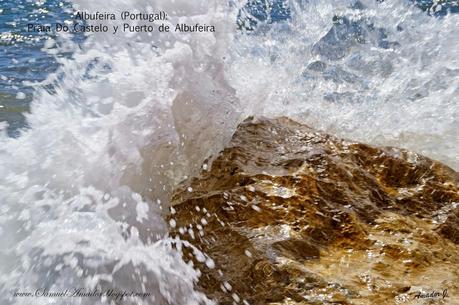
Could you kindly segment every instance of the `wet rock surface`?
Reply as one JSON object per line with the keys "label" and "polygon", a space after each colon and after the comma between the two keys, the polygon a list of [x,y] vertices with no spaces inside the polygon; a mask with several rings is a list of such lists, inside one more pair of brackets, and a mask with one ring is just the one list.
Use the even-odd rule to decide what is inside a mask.
{"label": "wet rock surface", "polygon": [[185,247],[184,257],[194,263],[202,272],[198,287],[220,304],[459,304],[459,174],[440,163],[410,151],[387,147],[375,147],[333,137],[286,118],[270,119],[249,118],[239,126],[228,146],[209,164],[204,165],[201,175],[188,181],[175,192],[170,216],[171,234],[189,242],[205,254],[199,254],[190,247]]}

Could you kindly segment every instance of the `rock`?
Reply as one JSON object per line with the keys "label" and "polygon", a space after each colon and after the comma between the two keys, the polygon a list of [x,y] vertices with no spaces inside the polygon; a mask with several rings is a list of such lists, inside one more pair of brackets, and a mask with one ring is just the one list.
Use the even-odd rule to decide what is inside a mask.
{"label": "rock", "polygon": [[[459,304],[459,176],[457,172],[440,163],[410,151],[389,147],[375,147],[333,137],[286,118],[270,119],[249,118],[239,125],[228,146],[213,159],[212,166],[181,186],[172,197],[174,226],[169,234],[188,241],[202,253],[188,245],[183,251],[184,258],[193,262],[202,272],[198,287],[220,304],[418,304],[427,300],[422,298],[426,293],[439,292],[441,296],[433,293],[435,304]],[[446,288],[448,297],[442,297]]]}

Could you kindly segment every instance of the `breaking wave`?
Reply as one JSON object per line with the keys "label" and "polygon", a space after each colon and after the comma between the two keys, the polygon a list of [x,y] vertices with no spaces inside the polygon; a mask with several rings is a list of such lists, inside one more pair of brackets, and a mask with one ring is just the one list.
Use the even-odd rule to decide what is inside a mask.
{"label": "breaking wave", "polygon": [[[262,12],[245,3],[220,1],[119,0],[110,2],[110,11],[128,10],[148,13],[157,10],[168,11],[171,23],[210,24],[216,27],[216,33],[152,33],[117,35],[93,34],[80,46],[64,35],[59,36],[59,47],[73,54],[70,58],[58,57],[60,68],[36,87],[27,121],[29,128],[16,138],[7,137],[6,127],[0,139],[0,239],[3,246],[0,252],[0,300],[2,304],[28,304],[29,299],[12,297],[10,292],[46,287],[57,290],[69,287],[104,288],[152,292],[151,297],[129,299],[132,304],[199,304],[213,302],[194,288],[201,272],[181,259],[181,241],[170,239],[163,217],[169,211],[168,198],[177,183],[196,173],[204,161],[223,147],[240,121],[250,115],[289,116],[330,133],[373,144],[405,147],[442,161],[454,168],[459,169],[459,65],[458,14],[433,17],[407,1],[303,1],[265,1]],[[79,10],[106,11],[106,3],[89,0],[75,0],[74,7]],[[69,304],[69,299],[43,298],[33,304]],[[72,304],[100,304],[93,299],[76,298]],[[195,252],[202,259],[206,254]],[[270,14],[275,8],[279,14]],[[50,51],[55,45],[48,43]]]}

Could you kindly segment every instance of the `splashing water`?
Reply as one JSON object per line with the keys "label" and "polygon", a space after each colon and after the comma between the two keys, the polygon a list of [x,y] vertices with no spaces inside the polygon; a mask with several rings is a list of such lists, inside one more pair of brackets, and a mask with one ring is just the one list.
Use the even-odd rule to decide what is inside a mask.
{"label": "splashing water", "polygon": [[[59,38],[61,47],[73,51],[72,58],[58,58],[60,69],[37,87],[27,120],[30,128],[13,140],[5,134],[0,138],[0,237],[3,247],[0,253],[0,304],[27,304],[31,300],[11,297],[11,291],[36,289],[44,286],[56,290],[72,287],[100,287],[152,292],[151,298],[128,300],[134,304],[195,304],[212,302],[194,288],[200,272],[181,260],[179,241],[170,239],[162,216],[167,212],[168,197],[177,183],[195,173],[205,159],[222,148],[240,121],[249,115],[291,116],[312,126],[338,135],[374,144],[393,145],[409,148],[445,162],[454,168],[459,168],[459,103],[459,42],[456,31],[459,25],[459,14],[433,18],[406,1],[292,1],[288,3],[289,17],[277,23],[262,19],[253,30],[238,29],[237,19],[245,3],[218,1],[132,1],[111,1],[110,11],[135,10],[146,12],[163,9],[168,12],[172,24],[179,21],[216,25],[217,33],[183,33],[119,35],[96,34],[89,36],[80,48],[65,36]],[[87,0],[74,1],[75,8],[91,11],[106,11],[106,4]],[[68,299],[42,298],[36,304],[70,304]],[[74,304],[100,304],[93,299],[78,298],[70,300]]]}
{"label": "splashing water", "polygon": [[234,60],[228,69],[228,78],[246,112],[270,115],[288,114],[317,128],[342,136],[374,144],[398,146],[408,148],[445,162],[454,168],[459,168],[458,104],[459,72],[458,67],[459,42],[454,33],[459,21],[458,15],[448,15],[442,19],[432,18],[409,3],[402,1],[387,1],[380,3],[376,1],[347,2],[343,1],[309,1],[292,5],[292,24],[276,24],[267,28],[258,28],[257,35],[240,35],[234,45]]}

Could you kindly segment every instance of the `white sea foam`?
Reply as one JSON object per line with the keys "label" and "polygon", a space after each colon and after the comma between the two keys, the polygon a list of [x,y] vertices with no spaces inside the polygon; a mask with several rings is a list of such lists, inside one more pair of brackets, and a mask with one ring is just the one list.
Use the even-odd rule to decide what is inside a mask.
{"label": "white sea foam", "polygon": [[[361,1],[365,9],[351,8],[352,1],[324,0],[291,2],[292,18],[291,23],[265,24],[250,34],[236,29],[237,13],[242,4],[223,1],[110,1],[110,9],[114,11],[130,10],[148,13],[160,9],[167,11],[171,22],[207,23],[217,26],[216,33],[184,33],[120,35],[96,34],[88,39],[81,50],[70,43],[59,45],[74,52],[73,59],[61,59],[61,69],[43,84],[55,84],[55,93],[42,86],[37,88],[28,121],[30,128],[18,138],[0,137],[0,240],[3,247],[0,253],[0,304],[31,304],[28,298],[10,298],[12,290],[32,290],[45,286],[54,290],[77,286],[150,291],[154,296],[135,304],[196,304],[210,301],[193,288],[200,272],[181,260],[178,252],[172,248],[163,215],[167,210],[167,197],[176,184],[199,169],[204,159],[219,150],[229,138],[240,120],[249,115],[292,116],[310,125],[342,136],[375,144],[406,147],[443,161],[458,169],[459,65],[458,14],[435,19],[403,1]],[[100,304],[93,299],[42,299],[33,299],[33,304]],[[107,11],[107,4],[100,1],[77,0],[78,9]]]}

